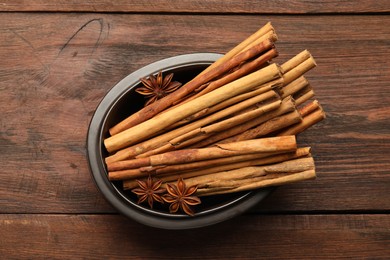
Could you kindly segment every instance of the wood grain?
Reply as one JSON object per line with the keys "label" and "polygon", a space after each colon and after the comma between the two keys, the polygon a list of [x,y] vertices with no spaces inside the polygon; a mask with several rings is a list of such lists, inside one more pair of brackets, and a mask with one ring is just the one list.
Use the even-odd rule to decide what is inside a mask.
{"label": "wood grain", "polygon": [[115,1],[103,0],[90,0],[81,2],[76,0],[54,0],[50,1],[38,0],[0,0],[0,11],[33,11],[66,12],[121,12],[144,13],[229,13],[272,14],[303,14],[326,13],[388,13],[390,10],[390,5],[388,1],[384,0],[371,0],[343,1],[339,3],[330,0],[322,1],[312,1],[296,0],[282,1],[268,0],[264,1],[252,0],[241,1],[225,0],[210,0],[206,1],[196,0],[183,0],[179,1],[163,0],[119,0]]}
{"label": "wood grain", "polygon": [[[39,258],[62,259],[77,258],[98,259],[102,257],[114,258],[159,259],[256,259],[264,258],[269,259],[327,259],[331,258],[374,259],[386,259],[390,253],[390,217],[386,215],[347,215],[343,216],[331,215],[244,216],[233,220],[210,227],[186,231],[176,231],[162,230],[146,227],[130,221],[121,216],[109,215],[0,215],[0,228],[2,232],[0,240],[0,253],[4,259]],[[28,237],[28,242],[20,243],[20,236]]]}
{"label": "wood grain", "polygon": [[299,137],[299,144],[312,146],[319,179],[280,188],[253,211],[268,212],[305,211],[370,211],[390,211],[390,162],[389,158],[390,150],[390,68],[388,58],[390,54],[390,17],[370,15],[358,16],[308,16],[186,15],[93,14],[54,13],[0,13],[0,113],[0,164],[0,213],[94,213],[115,212],[105,201],[95,187],[88,170],[86,158],[85,142],[88,125],[95,108],[106,92],[118,81],[133,71],[153,61],[176,55],[197,52],[225,52],[270,20],[276,28],[280,39],[277,45],[280,55],[275,61],[283,62],[307,47],[314,56],[319,66],[307,76],[327,113],[328,119]]}

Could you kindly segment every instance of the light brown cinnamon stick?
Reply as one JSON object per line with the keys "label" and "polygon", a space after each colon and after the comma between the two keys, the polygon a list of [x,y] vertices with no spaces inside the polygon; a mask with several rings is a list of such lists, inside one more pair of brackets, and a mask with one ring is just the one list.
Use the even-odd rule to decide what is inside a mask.
{"label": "light brown cinnamon stick", "polygon": [[302,93],[300,94],[302,95],[297,96],[296,100],[295,98],[296,104],[298,106],[304,103],[310,99],[311,98],[315,96],[315,94],[313,90],[310,86],[310,85],[308,86],[309,88],[306,87],[306,92]]}
{"label": "light brown cinnamon stick", "polygon": [[299,109],[299,113],[300,113],[302,117],[304,117],[308,115],[316,110],[320,108],[320,104],[319,104],[318,100],[314,100],[305,106]]}
{"label": "light brown cinnamon stick", "polygon": [[[245,190],[258,188],[259,187],[256,183],[260,180],[255,178],[271,175],[274,180],[275,175],[287,175],[308,171],[315,171],[314,161],[312,157],[308,157],[306,158],[300,158],[264,166],[251,166],[228,171],[223,171],[215,173],[185,179],[186,185],[192,186],[193,185],[198,185],[198,190],[197,195],[214,194],[217,192],[224,191],[235,192]],[[279,181],[275,183],[280,183]]]}
{"label": "light brown cinnamon stick", "polygon": [[[244,154],[285,151],[296,151],[296,143],[295,136],[282,136],[280,137],[273,137],[236,142],[232,143],[218,144],[212,147],[196,149],[187,149],[169,152],[155,155],[145,158],[140,158],[128,160],[128,168],[135,168],[147,166],[164,165],[168,165],[198,161]],[[134,164],[134,166],[130,165]]]}
{"label": "light brown cinnamon stick", "polygon": [[[272,41],[272,42],[276,42],[278,39],[278,38],[274,29],[273,28],[271,29],[262,35],[255,39],[251,42],[244,48],[239,52],[239,54],[246,51],[256,45],[268,39]],[[237,53],[236,55],[238,55]]]}
{"label": "light brown cinnamon stick", "polygon": [[273,47],[273,42],[268,39],[261,43],[237,55],[216,67],[196,77],[189,82],[183,85],[180,89],[140,110],[119,123],[110,129],[109,131],[112,136],[141,123],[151,118],[170,106],[176,101],[184,97],[203,84],[228,71],[243,62],[255,56],[260,53]]}
{"label": "light brown cinnamon stick", "polygon": [[152,118],[131,128],[119,133],[104,140],[104,145],[109,152],[112,152],[133,144],[138,143],[143,140],[162,130],[166,127],[180,120],[205,108],[213,105],[230,98],[230,97],[241,94],[252,89],[261,84],[271,81],[280,77],[279,67],[277,65],[273,64],[230,83],[198,98]]}
{"label": "light brown cinnamon stick", "polygon": [[[237,142],[235,143],[219,144],[213,147],[198,149],[188,149],[173,151],[144,158],[139,158],[126,161],[126,167],[129,169],[133,169],[148,166],[168,165],[192,162],[237,155],[257,153],[262,153],[282,151],[288,152],[289,151],[293,151],[297,150],[295,136],[283,136],[281,137],[274,137]],[[127,176],[117,172],[109,172],[109,180],[119,180],[129,178]],[[121,162],[123,167],[124,162]]]}
{"label": "light brown cinnamon stick", "polygon": [[[264,35],[268,35],[265,37],[270,38],[270,33],[274,33],[274,29],[271,23],[269,22],[266,24],[257,31],[248,37],[219,59],[208,67],[202,72],[199,74],[203,74],[224,63],[228,60],[240,53],[247,47],[249,46],[258,39],[263,37]],[[277,36],[272,36],[271,40],[275,41],[277,40]]]}
{"label": "light brown cinnamon stick", "polygon": [[266,104],[248,112],[241,114],[236,115],[232,117],[207,126],[198,128],[186,133],[171,140],[159,147],[142,154],[136,156],[136,158],[147,157],[152,155],[161,153],[177,149],[181,149],[208,138],[214,134],[225,130],[241,124],[264,114],[270,111],[277,109],[281,105],[281,101],[279,100],[273,102],[269,104]]}
{"label": "light brown cinnamon stick", "polygon": [[308,71],[316,66],[316,63],[313,57],[311,55],[309,58],[305,60],[301,63],[287,72],[283,74],[284,82],[285,86],[286,85],[298,78]]}
{"label": "light brown cinnamon stick", "polygon": [[241,183],[236,181],[236,188],[225,188],[221,187],[212,189],[198,189],[196,196],[207,196],[245,191],[251,190],[273,186],[279,186],[293,183],[301,181],[315,179],[316,177],[316,173],[314,169],[312,170],[308,170],[299,172],[295,172],[291,174],[273,174],[268,177],[266,176],[257,178],[253,178],[250,182],[245,182]]}
{"label": "light brown cinnamon stick", "polygon": [[288,98],[283,99],[281,105],[278,109],[269,112],[252,120],[231,128],[224,131],[211,136],[204,140],[194,144],[189,147],[196,148],[205,147],[241,133],[246,131],[267,121],[271,119],[295,110],[295,101],[290,97],[286,97]]}
{"label": "light brown cinnamon stick", "polygon": [[187,102],[207,93],[239,78],[258,69],[268,61],[277,56],[278,54],[275,48],[272,48],[254,60],[248,62],[244,64],[237,70],[217,80],[213,81],[209,84],[204,89],[180,102],[180,104]]}
{"label": "light brown cinnamon stick", "polygon": [[284,98],[290,95],[293,95],[301,90],[308,85],[310,84],[304,76],[302,76],[291,82],[285,86],[281,88],[280,89],[280,94],[282,98]]}
{"label": "light brown cinnamon stick", "polygon": [[[230,157],[198,162],[190,164],[171,165],[159,168],[153,167],[156,169],[139,169],[133,170],[133,178],[144,178],[151,174],[158,177],[163,183],[174,181],[181,177],[185,179],[213,173],[225,171],[242,168],[250,166],[256,166],[272,164],[303,157],[310,156],[310,150],[309,146],[304,148],[298,148],[295,152],[276,154],[253,154]],[[135,179],[124,180],[123,185],[124,189],[129,189],[134,188],[138,185]]]}
{"label": "light brown cinnamon stick", "polygon": [[321,106],[319,108],[307,115],[303,117],[303,119],[301,122],[291,126],[285,130],[279,133],[278,136],[289,135],[296,135],[300,133],[317,123],[326,118],[326,115]]}
{"label": "light brown cinnamon stick", "polygon": [[186,185],[198,185],[198,189],[203,189],[222,188],[220,187],[229,188],[235,188],[242,185],[242,183],[248,183],[248,184],[252,182],[252,178],[257,177],[264,176],[270,174],[280,173],[278,174],[298,172],[315,169],[313,157],[308,157],[306,158],[300,158],[269,165],[259,166],[252,166],[241,168],[235,170],[218,172],[213,174],[199,176],[187,179],[186,180]]}
{"label": "light brown cinnamon stick", "polygon": [[112,171],[122,171],[126,170],[127,175],[129,179],[134,178],[144,177],[150,174],[168,176],[166,175],[178,174],[191,171],[208,168],[220,165],[230,164],[245,161],[259,159],[279,154],[286,153],[278,151],[277,152],[261,153],[257,153],[240,155],[211,159],[180,164],[168,165],[150,166],[142,167],[134,169],[128,169],[126,165],[117,164],[113,165],[107,170]]}
{"label": "light brown cinnamon stick", "polygon": [[[209,115],[233,105],[255,96],[266,92],[274,89],[277,93],[279,88],[283,85],[283,80],[284,79],[280,78],[254,88],[254,90],[238,95],[205,109],[186,118],[172,125],[171,128],[175,128],[178,126],[183,125],[196,120],[205,116]],[[235,113],[234,111],[230,113]]]}
{"label": "light brown cinnamon stick", "polygon": [[[277,80],[264,85],[260,88],[249,92],[229,99],[229,102],[222,102],[210,108],[211,111],[220,110],[220,111],[174,130],[168,132],[147,140],[134,146],[123,149],[106,158],[106,163],[128,159],[156,148],[160,147],[174,138],[206,125],[214,122],[228,116],[249,106],[265,100],[278,97],[278,94],[271,90],[275,84],[279,85],[281,81]],[[225,103],[222,107],[221,103]],[[231,100],[234,99],[235,103]]]}
{"label": "light brown cinnamon stick", "polygon": [[302,121],[302,117],[300,113],[296,110],[288,113],[274,118],[263,123],[257,126],[239,134],[222,140],[217,143],[227,143],[248,140],[261,137],[273,132],[275,132],[282,129],[300,122]]}
{"label": "light brown cinnamon stick", "polygon": [[284,74],[296,67],[303,62],[311,57],[310,51],[304,50],[283,64],[281,65],[281,69]]}

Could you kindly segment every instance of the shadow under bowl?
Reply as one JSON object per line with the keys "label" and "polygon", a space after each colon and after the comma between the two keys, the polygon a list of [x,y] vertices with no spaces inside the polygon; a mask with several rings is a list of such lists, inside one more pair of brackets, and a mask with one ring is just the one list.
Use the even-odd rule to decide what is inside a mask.
{"label": "shadow under bowl", "polygon": [[102,141],[109,136],[108,129],[143,107],[145,100],[142,96],[135,92],[135,89],[141,85],[140,79],[162,71],[164,75],[168,73],[174,73],[174,81],[185,83],[193,78],[209,65],[223,55],[212,53],[194,53],[167,58],[148,65],[132,73],[120,81],[107,93],[98,106],[91,120],[87,137],[87,156],[92,176],[98,188],[109,203],[121,213],[130,218],[149,226],[167,229],[185,229],[202,227],[218,223],[241,214],[260,202],[271,192],[272,188],[261,189],[254,191],[213,196],[201,197],[202,203],[194,208],[196,213],[193,217],[182,214],[169,214],[166,206],[155,203],[155,208],[151,209],[144,205],[137,204],[137,197],[130,191],[122,189],[122,182],[112,182],[108,180],[108,174],[104,159],[108,154]]}

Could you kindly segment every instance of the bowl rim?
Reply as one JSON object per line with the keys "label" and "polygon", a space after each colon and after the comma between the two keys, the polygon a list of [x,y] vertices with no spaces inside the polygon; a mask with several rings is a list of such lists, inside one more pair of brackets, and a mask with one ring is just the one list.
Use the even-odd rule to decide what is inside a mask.
{"label": "bowl rim", "polygon": [[175,56],[157,61],[141,68],[131,73],[121,80],[109,90],[99,103],[91,119],[88,130],[86,143],[87,157],[91,175],[96,185],[102,194],[109,203],[122,214],[138,222],[149,226],[166,229],[186,229],[202,227],[218,223],[229,219],[239,215],[248,210],[266,197],[272,192],[274,188],[267,188],[246,192],[241,196],[218,208],[197,213],[193,217],[185,215],[165,214],[156,214],[156,211],[150,210],[134,204],[125,197],[108,179],[100,147],[103,134],[103,127],[109,113],[114,106],[123,96],[140,82],[140,78],[155,74],[161,70],[164,71],[176,69],[184,66],[197,65],[208,65],[215,61],[223,55],[215,53],[193,53]]}

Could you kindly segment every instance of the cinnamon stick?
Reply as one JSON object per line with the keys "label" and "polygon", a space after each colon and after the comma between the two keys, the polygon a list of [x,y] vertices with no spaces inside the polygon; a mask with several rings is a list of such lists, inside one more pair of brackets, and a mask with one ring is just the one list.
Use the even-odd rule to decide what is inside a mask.
{"label": "cinnamon stick", "polygon": [[286,85],[298,78],[308,71],[316,66],[316,63],[313,57],[311,55],[309,58],[305,60],[301,63],[287,72],[283,74],[284,82],[285,86]]}
{"label": "cinnamon stick", "polygon": [[300,113],[296,110],[288,113],[272,119],[265,122],[261,124],[254,128],[252,128],[246,131],[232,137],[220,141],[217,143],[224,143],[235,142],[257,138],[282,129],[302,121],[302,117]]}
{"label": "cinnamon stick", "polygon": [[250,90],[259,85],[271,81],[281,76],[277,65],[273,64],[230,83],[200,97],[150,119],[142,123],[104,140],[105,147],[110,152],[112,152],[133,144],[137,143],[145,139],[162,130],[172,124],[182,119],[203,109],[240,94]]}
{"label": "cinnamon stick", "polygon": [[307,156],[310,150],[309,148],[302,148],[302,150],[298,150],[292,153],[286,153],[269,156],[261,158],[239,162],[235,163],[223,164],[213,167],[201,169],[194,171],[179,173],[160,175],[160,179],[164,182],[174,181],[181,177],[185,179],[194,177],[207,175],[215,173],[220,172],[243,168],[253,166],[269,165],[282,162]]}
{"label": "cinnamon stick", "polygon": [[184,85],[178,90],[140,110],[124,120],[110,129],[109,131],[112,136],[141,123],[151,118],[170,106],[176,101],[179,100],[187,95],[203,84],[228,71],[243,62],[255,56],[260,53],[273,47],[273,42],[268,39],[264,41],[246,51],[239,54],[216,67],[211,69],[205,73],[198,76]]}
{"label": "cinnamon stick", "polygon": [[189,146],[193,148],[205,147],[209,145],[213,144],[246,131],[267,121],[271,119],[295,110],[295,101],[290,97],[286,97],[288,98],[283,99],[281,105],[278,109],[269,112],[252,120],[223,131],[211,136],[204,140],[194,144],[195,145]]}
{"label": "cinnamon stick", "polygon": [[273,42],[277,41],[278,38],[276,34],[274,29],[272,29],[270,30],[263,34],[265,35],[260,36],[256,39],[255,39],[251,42],[244,48],[238,53],[240,53],[244,52],[256,45],[268,39],[272,41]]}
{"label": "cinnamon stick", "polygon": [[[166,153],[154,155],[146,158],[140,158],[128,160],[128,168],[136,168],[145,166],[164,165],[169,165],[210,159],[245,154],[258,153],[296,150],[296,143],[295,136],[283,136],[279,137],[273,137],[229,143],[215,145],[212,147],[196,149],[186,149],[168,152]],[[134,167],[130,166],[134,163]]]}
{"label": "cinnamon stick", "polygon": [[[186,185],[192,186],[193,185],[198,185],[198,190],[197,195],[209,195],[219,193],[234,192],[259,188],[259,184],[264,185],[263,180],[268,179],[267,185],[274,185],[282,183],[280,179],[276,181],[278,175],[286,176],[308,171],[314,171],[310,173],[311,178],[315,177],[315,169],[313,157],[308,157],[306,158],[300,158],[264,166],[251,166],[228,171],[224,171],[185,179]],[[290,179],[282,179],[284,183],[288,181],[297,180],[296,178]],[[271,175],[271,180],[266,175]]]}
{"label": "cinnamon stick", "polygon": [[280,94],[282,98],[284,98],[290,95],[293,95],[298,92],[309,84],[308,80],[303,76],[301,76],[288,84],[281,88],[280,89]]}
{"label": "cinnamon stick", "polygon": [[316,177],[316,173],[314,169],[312,170],[308,170],[299,172],[295,172],[291,174],[279,174],[274,174],[268,177],[267,176],[255,178],[249,182],[243,182],[242,185],[239,181],[235,183],[236,187],[231,189],[222,187],[211,189],[198,189],[196,196],[208,196],[222,194],[238,192],[251,190],[273,186],[279,186],[293,183],[301,181],[315,179]]}
{"label": "cinnamon stick", "polygon": [[296,103],[297,107],[298,106],[304,103],[310,99],[311,98],[315,96],[315,94],[313,90],[312,88],[311,90],[311,87],[307,89],[307,92],[305,92],[301,95],[299,96],[295,99]]}
{"label": "cinnamon stick", "polygon": [[272,164],[303,157],[310,156],[310,150],[309,146],[304,148],[298,148],[295,152],[276,154],[251,154],[217,159],[205,161],[196,162],[188,164],[171,165],[163,167],[149,167],[149,169],[141,168],[133,170],[132,175],[134,179],[124,180],[123,185],[124,189],[130,189],[136,187],[137,185],[135,178],[146,178],[149,174],[158,175],[158,178],[164,182],[169,182],[177,180],[180,177],[186,179],[203,175],[219,172],[242,168],[250,166],[256,166]]}
{"label": "cinnamon stick", "polygon": [[124,164],[118,164],[116,163],[109,166],[108,170],[112,172],[117,171],[126,171],[128,179],[143,177],[149,176],[149,174],[166,176],[169,175],[173,175],[209,168],[220,165],[231,164],[251,160],[259,159],[285,153],[286,152],[280,151],[276,151],[278,152],[259,153],[248,154],[225,157],[192,162],[179,164],[169,165],[149,166],[130,169]]}
{"label": "cinnamon stick", "polygon": [[275,48],[272,48],[254,60],[248,62],[243,64],[239,69],[217,80],[213,81],[209,84],[202,90],[179,103],[180,104],[187,102],[205,94],[211,92],[211,91],[220,87],[254,71],[258,69],[268,61],[277,56],[278,54]]}
{"label": "cinnamon stick", "polygon": [[[256,41],[258,39],[263,37],[264,35],[269,35],[270,32],[274,32],[274,28],[270,22],[266,24],[257,31],[248,37],[246,39],[236,46],[215,62],[212,64],[202,72],[199,74],[203,74],[226,62],[228,60],[240,53],[248,46],[252,43]],[[276,36],[275,35],[272,39],[274,41],[278,40]],[[271,37],[267,36],[267,39]]]}
{"label": "cinnamon stick", "polygon": [[302,117],[304,117],[308,115],[316,110],[320,108],[320,104],[319,104],[318,100],[314,100],[305,106],[299,109],[299,113],[300,113]]}
{"label": "cinnamon stick", "polygon": [[[223,171],[207,175],[204,175],[186,179],[186,184],[191,186],[194,185],[198,185],[198,189],[202,189],[207,188],[207,189],[221,187],[226,186],[226,188],[234,188],[238,185],[234,185],[234,181],[246,182],[248,183],[252,182],[252,177],[258,177],[273,173],[281,173],[279,174],[299,172],[303,171],[315,169],[313,157],[307,157],[305,158],[300,158],[282,162],[274,164],[258,166],[251,166],[228,171]],[[234,187],[229,187],[229,181],[232,185]]]}
{"label": "cinnamon stick", "polygon": [[[277,91],[281,87],[283,83],[283,79],[279,78],[268,83],[255,87],[254,90],[238,95],[205,109],[186,118],[172,125],[172,128],[194,121],[200,118],[211,114],[221,110],[255,96],[264,93],[268,91],[273,90]],[[230,113],[235,113],[234,111]]]}
{"label": "cinnamon stick", "polygon": [[310,51],[304,50],[283,64],[281,65],[281,69],[284,74],[289,71],[296,67],[303,62],[311,57]]}
{"label": "cinnamon stick", "polygon": [[161,153],[177,149],[181,149],[208,138],[214,134],[220,132],[238,125],[248,121],[280,107],[281,101],[279,100],[265,105],[261,106],[256,109],[240,114],[236,115],[232,117],[207,126],[198,128],[184,134],[173,139],[169,141],[165,144],[155,149],[139,155],[135,158],[147,157],[152,155]]}
{"label": "cinnamon stick", "polygon": [[[126,168],[131,169],[148,166],[168,165],[192,162],[237,155],[256,153],[261,153],[283,151],[293,151],[297,150],[295,136],[282,136],[280,137],[273,137],[260,139],[250,140],[239,142],[223,144],[219,144],[208,148],[179,150],[151,156],[146,158],[139,158],[122,162],[118,162],[122,164],[126,163]],[[109,180],[119,180],[128,178],[128,176],[124,176],[123,173],[113,172],[109,172]]]}
{"label": "cinnamon stick", "polygon": [[291,126],[285,130],[279,133],[278,136],[291,135],[296,135],[300,133],[317,123],[326,118],[326,115],[321,106],[319,108],[307,115],[303,117],[302,121],[301,122]]}
{"label": "cinnamon stick", "polygon": [[[275,84],[280,84],[280,81],[274,81],[264,85],[260,88],[238,96],[229,99],[230,102],[223,102],[211,107],[210,110],[213,111],[219,109],[225,108],[225,109],[201,119],[200,119],[189,124],[147,140],[134,146],[123,149],[106,158],[107,163],[123,160],[142,154],[148,151],[162,146],[172,139],[198,128],[214,122],[228,116],[233,113],[234,113],[254,104],[273,98],[277,98],[278,94],[271,90]],[[234,105],[226,108],[224,107],[232,104],[234,101],[238,102]],[[221,104],[225,103],[225,105]]]}

